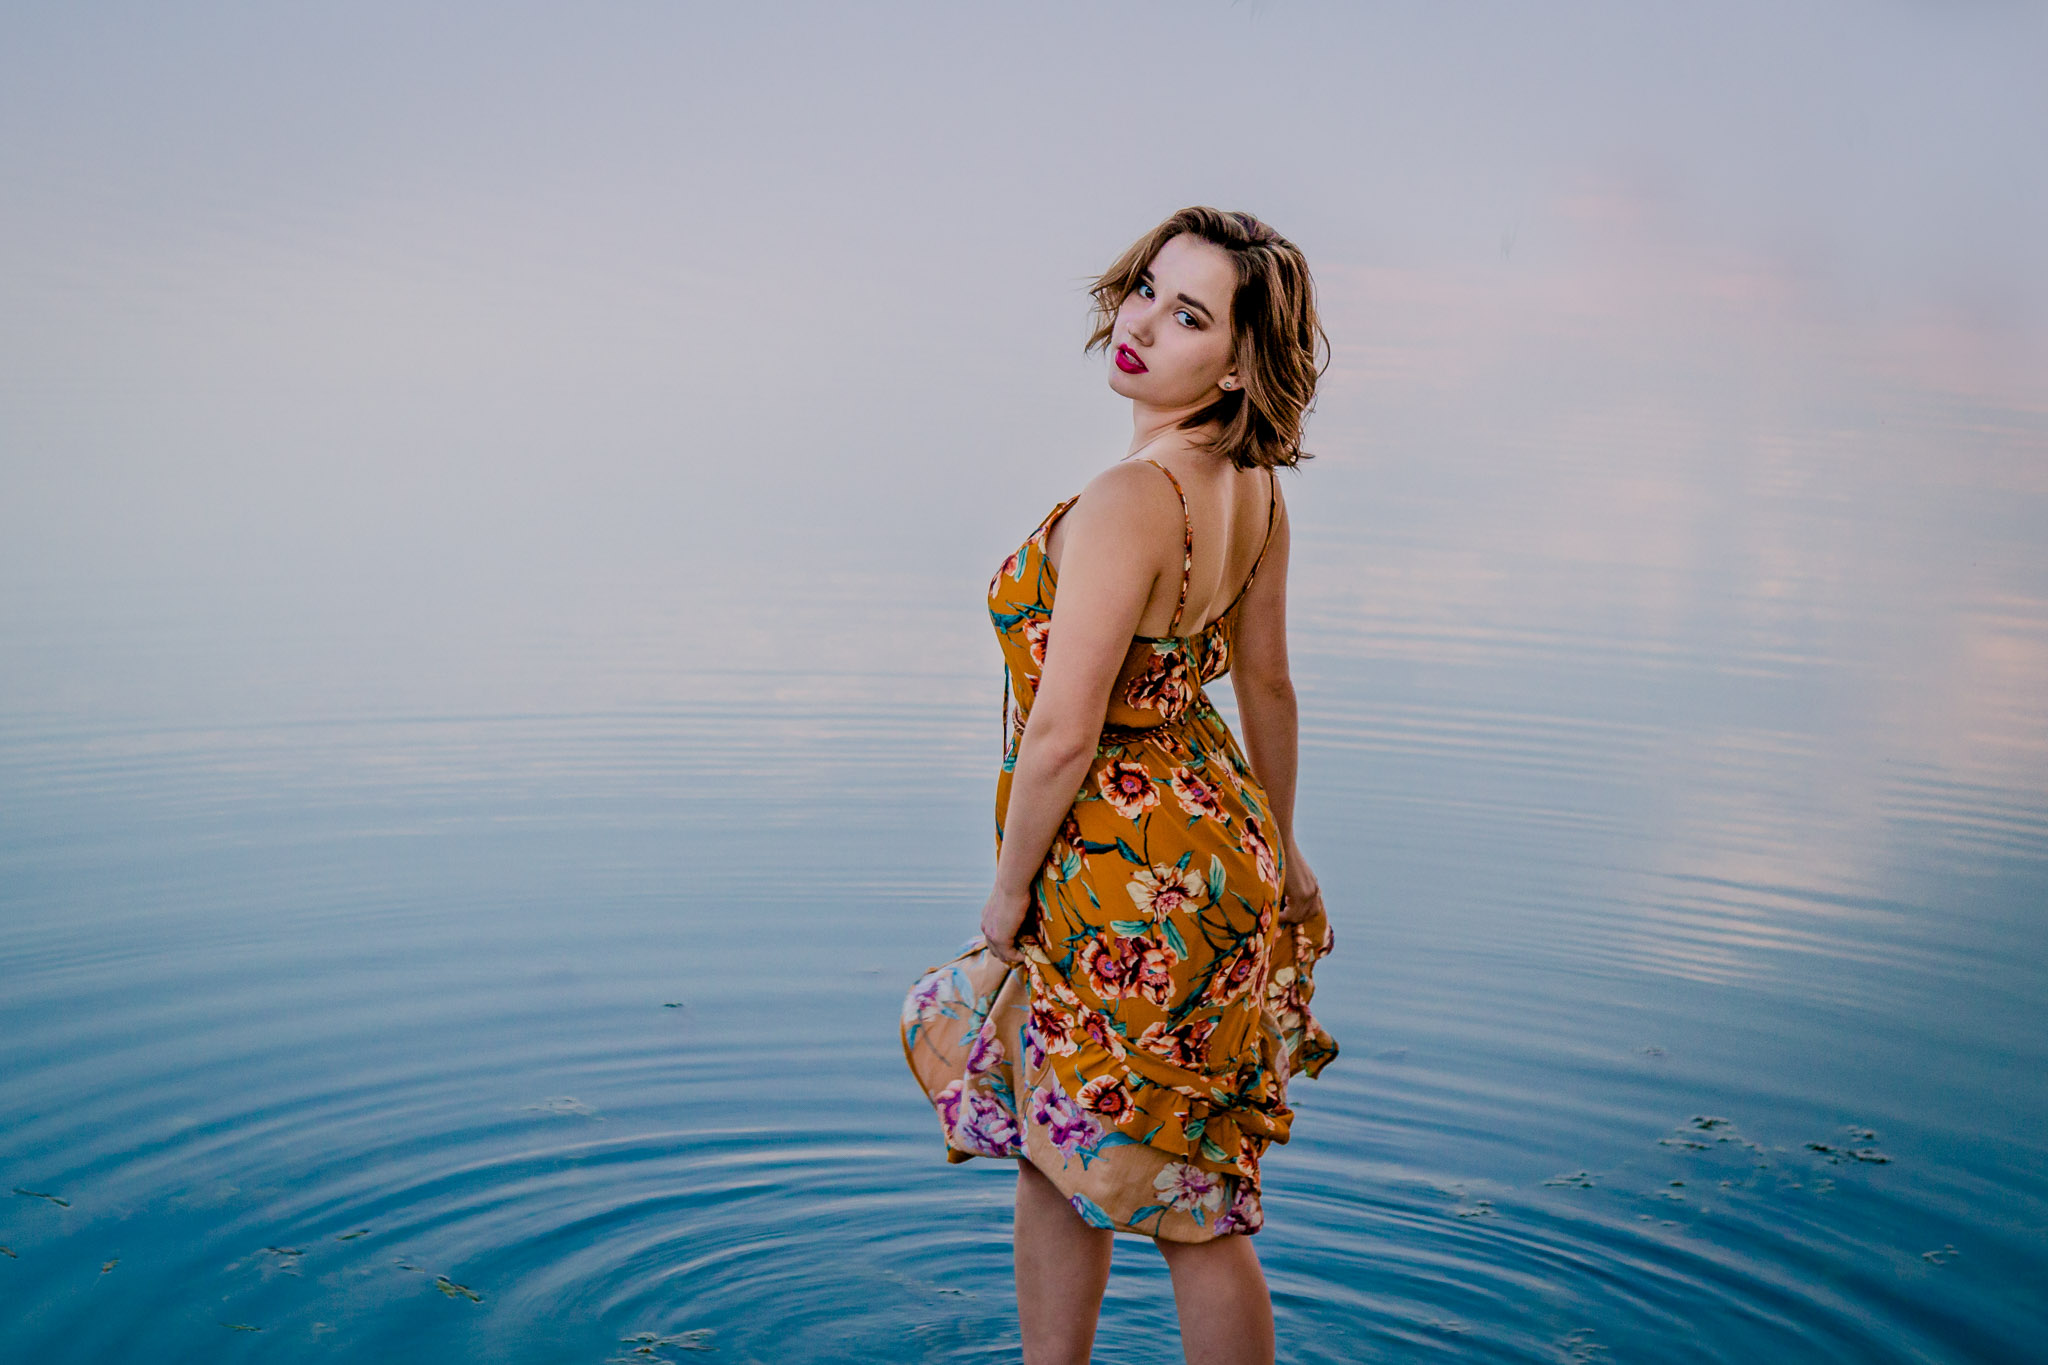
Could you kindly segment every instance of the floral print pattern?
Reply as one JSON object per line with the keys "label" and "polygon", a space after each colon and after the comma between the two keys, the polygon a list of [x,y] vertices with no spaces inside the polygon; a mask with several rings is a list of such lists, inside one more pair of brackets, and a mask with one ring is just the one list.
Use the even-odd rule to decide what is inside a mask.
{"label": "floral print pattern", "polygon": [[[915,983],[902,1010],[905,1054],[939,1117],[950,1160],[1019,1155],[1045,1172],[1089,1225],[1187,1243],[1261,1227],[1260,1161],[1268,1144],[1287,1140],[1293,1115],[1285,1096],[1292,1073],[1318,1074],[1337,1048],[1312,1015],[1313,966],[1334,944],[1324,917],[1286,926],[1277,920],[1284,868],[1263,789],[1203,688],[1228,666],[1242,592],[1221,617],[1194,634],[1135,640],[1114,688],[1095,761],[1050,849],[1021,942],[1027,963],[1010,969],[976,941]],[[1057,580],[1044,542],[1072,499],[1056,507],[992,579],[988,601],[1021,719],[1027,719],[1045,658]],[[1020,725],[1004,727],[1008,749],[996,792],[999,842]]]}

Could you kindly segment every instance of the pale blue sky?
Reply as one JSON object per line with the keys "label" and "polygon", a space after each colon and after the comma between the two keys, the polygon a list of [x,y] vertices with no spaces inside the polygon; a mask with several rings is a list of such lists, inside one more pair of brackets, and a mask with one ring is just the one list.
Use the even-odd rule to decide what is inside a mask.
{"label": "pale blue sky", "polygon": [[0,573],[13,580],[489,573],[599,565],[624,573],[765,569],[796,554],[946,568],[976,563],[1018,518],[1120,452],[1124,418],[1081,356],[1081,279],[1162,214],[1190,201],[1253,209],[1304,244],[1322,276],[1337,358],[1312,435],[1332,461],[1386,456],[1390,432],[1425,430],[1424,392],[1513,413],[1550,395],[1638,383],[1719,404],[1729,365],[1962,391],[2039,411],[2048,364],[2048,199],[2038,153],[2048,126],[2048,9],[2033,4],[1391,4],[339,6],[13,7],[0,60]]}

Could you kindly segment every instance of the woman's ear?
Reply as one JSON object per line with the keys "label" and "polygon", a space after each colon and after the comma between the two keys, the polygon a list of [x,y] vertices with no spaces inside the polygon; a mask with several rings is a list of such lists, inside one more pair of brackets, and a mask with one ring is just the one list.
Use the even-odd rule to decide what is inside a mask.
{"label": "woman's ear", "polygon": [[1235,369],[1219,381],[1219,386],[1226,391],[1235,391],[1239,386],[1239,381]]}

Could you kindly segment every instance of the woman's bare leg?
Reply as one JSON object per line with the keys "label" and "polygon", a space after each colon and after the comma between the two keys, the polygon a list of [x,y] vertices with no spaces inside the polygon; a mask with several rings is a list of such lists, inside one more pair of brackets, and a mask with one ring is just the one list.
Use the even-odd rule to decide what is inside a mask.
{"label": "woman's bare leg", "polygon": [[1186,1362],[1190,1365],[1274,1365],[1275,1337],[1270,1296],[1250,1236],[1233,1233],[1202,1244],[1156,1243],[1167,1261],[1172,1279]]}
{"label": "woman's bare leg", "polygon": [[1027,1160],[1020,1160],[1015,1219],[1015,1271],[1025,1365],[1087,1365],[1110,1270],[1113,1233],[1087,1225],[1047,1177]]}

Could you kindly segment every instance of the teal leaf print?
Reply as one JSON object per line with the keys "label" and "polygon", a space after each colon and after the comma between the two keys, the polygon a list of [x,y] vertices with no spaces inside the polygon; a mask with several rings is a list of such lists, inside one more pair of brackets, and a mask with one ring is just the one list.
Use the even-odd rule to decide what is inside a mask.
{"label": "teal leaf print", "polygon": [[1169,1205],[1156,1204],[1143,1207],[1131,1215],[1129,1225],[1135,1229],[1142,1221],[1148,1218],[1158,1218],[1163,1224],[1163,1217],[1169,1210]]}
{"label": "teal leaf print", "polygon": [[1117,935],[1124,938],[1137,938],[1143,936],[1149,927],[1147,921],[1135,920],[1113,920],[1108,927]]}
{"label": "teal leaf print", "polygon": [[1114,846],[1126,861],[1142,866],[1146,866],[1146,860],[1130,847],[1126,841],[1120,837],[1115,840]]}
{"label": "teal leaf print", "polygon": [[1200,1149],[1203,1156],[1213,1161],[1226,1162],[1232,1158],[1212,1139],[1205,1135],[1201,1141]]}
{"label": "teal leaf print", "polygon": [[1167,943],[1182,961],[1187,961],[1191,956],[1188,946],[1178,930],[1169,919],[1160,924]]}
{"label": "teal leaf print", "polygon": [[1114,1221],[1100,1206],[1083,1194],[1076,1194],[1070,1197],[1070,1203],[1086,1224],[1092,1227],[1108,1229],[1115,1227]]}
{"label": "teal leaf print", "polygon": [[1192,1142],[1203,1135],[1206,1127],[1206,1118],[1192,1118],[1184,1125],[1183,1136]]}
{"label": "teal leaf print", "polygon": [[1175,864],[1177,870],[1184,871],[1189,867],[1194,853],[1193,848],[1184,851]]}
{"label": "teal leaf print", "polygon": [[1220,902],[1223,896],[1225,883],[1224,866],[1220,857],[1212,854],[1207,879],[1209,895],[1212,901]]}

